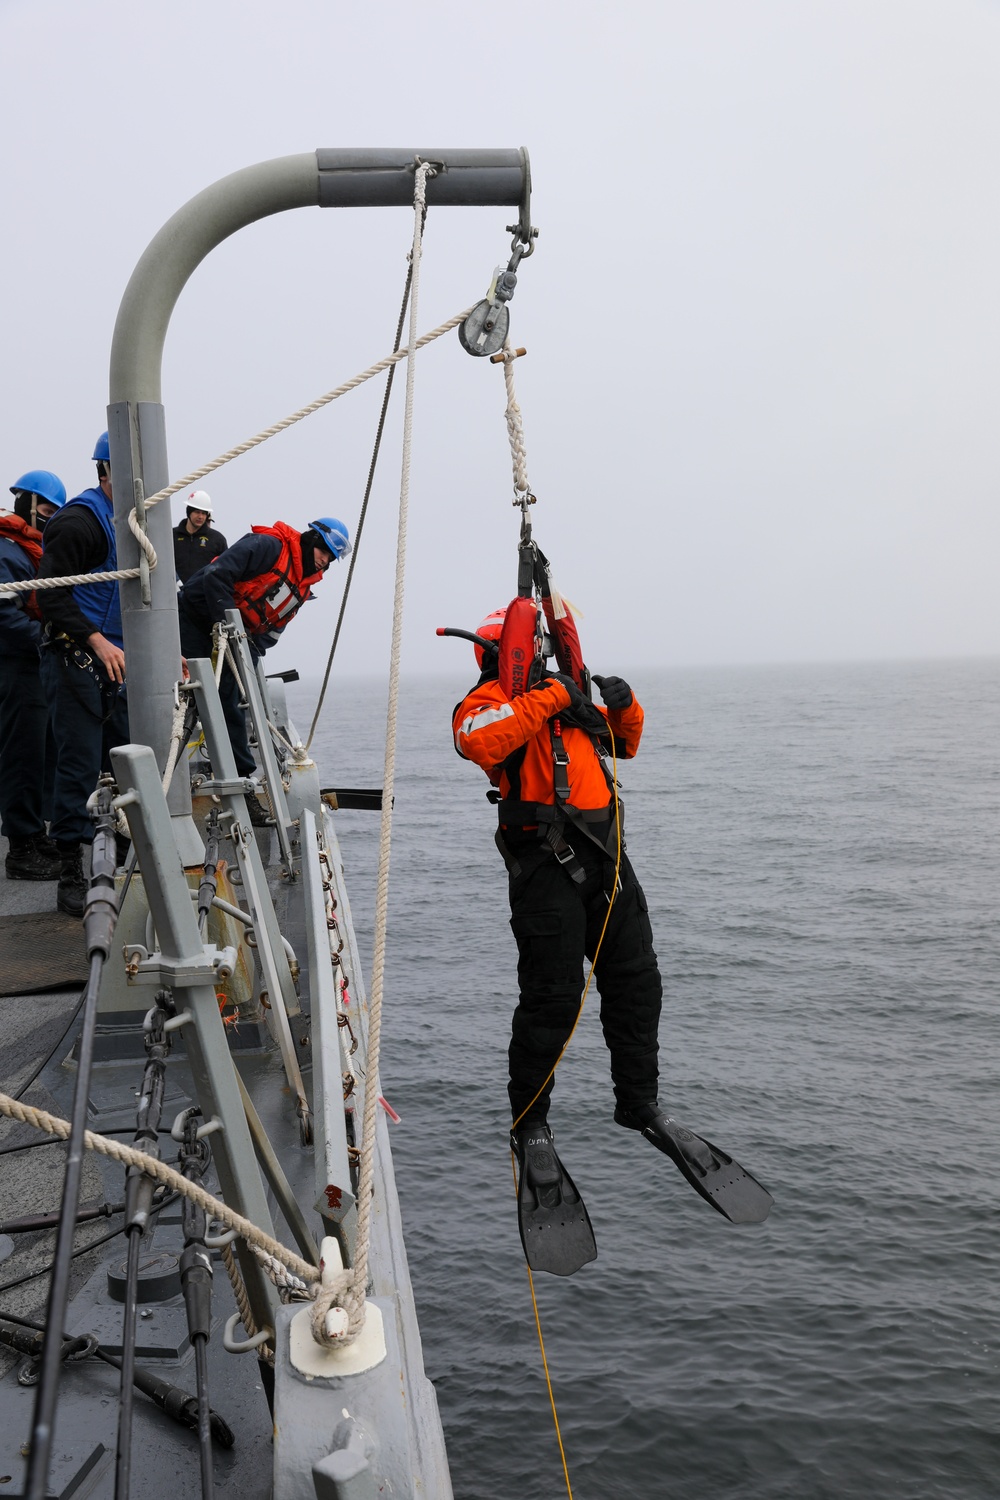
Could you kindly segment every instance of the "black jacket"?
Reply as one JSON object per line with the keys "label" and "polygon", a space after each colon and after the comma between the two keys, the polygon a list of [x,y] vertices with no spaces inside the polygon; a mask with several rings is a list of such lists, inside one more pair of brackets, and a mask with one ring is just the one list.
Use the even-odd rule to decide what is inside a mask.
{"label": "black jacket", "polygon": [[[107,557],[108,543],[99,521],[91,511],[82,505],[71,505],[61,510],[46,524],[43,542],[43,553],[38,572],[40,578],[91,572],[101,567]],[[96,628],[77,604],[72,587],[63,589],[41,590],[37,596],[43,618],[55,632],[64,632],[83,646]]]}
{"label": "black jacket", "polygon": [[173,531],[175,568],[178,579],[183,584],[197,572],[226,550],[228,545],[224,535],[210,527],[207,523],[193,534],[188,533],[186,519]]}

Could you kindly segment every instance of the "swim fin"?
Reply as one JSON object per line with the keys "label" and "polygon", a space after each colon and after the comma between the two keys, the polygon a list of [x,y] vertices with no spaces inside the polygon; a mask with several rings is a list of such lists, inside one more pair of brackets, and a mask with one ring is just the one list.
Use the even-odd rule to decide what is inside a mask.
{"label": "swim fin", "polygon": [[771,1194],[748,1172],[728,1154],[664,1114],[654,1102],[631,1112],[617,1105],[614,1116],[616,1123],[639,1131],[655,1146],[669,1157],[696,1191],[726,1218],[735,1223],[758,1223],[766,1219],[774,1200]]}
{"label": "swim fin", "polygon": [[532,1271],[546,1271],[556,1275],[569,1276],[597,1257],[597,1248],[587,1210],[571,1179],[556,1154],[551,1133],[546,1124],[520,1124],[511,1133],[511,1147],[518,1161],[518,1217],[520,1234],[527,1262]]}

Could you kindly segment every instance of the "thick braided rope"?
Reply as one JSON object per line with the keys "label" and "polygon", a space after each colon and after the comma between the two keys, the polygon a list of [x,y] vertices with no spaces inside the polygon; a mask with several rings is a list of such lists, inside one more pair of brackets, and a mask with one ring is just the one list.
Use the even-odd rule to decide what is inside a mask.
{"label": "thick braided rope", "polygon": [[191,472],[182,479],[159,491],[145,501],[147,508],[189,486],[305,418],[384,371],[413,352],[449,332],[465,321],[472,309],[468,308],[417,339],[409,346],[394,352],[380,360],[344,383],[244,442],[232,448],[207,464]]}
{"label": "thick braided rope", "polygon": [[[372,1200],[380,1038],[385,960],[392,816],[408,514],[415,364],[411,357],[407,365],[396,564],[376,902],[374,951],[369,1002],[369,1029],[365,1073],[365,1089],[354,1267],[337,1274],[319,1293],[310,1311],[313,1338],[324,1347],[341,1347],[354,1339],[363,1327]],[[414,353],[419,344],[416,334],[426,181],[434,169],[418,162],[415,175],[413,248],[408,349],[400,352]],[[346,1333],[335,1337],[327,1333],[326,1315],[333,1306],[341,1306],[349,1318]]]}
{"label": "thick braided rope", "polygon": [[[254,1318],[245,1283],[231,1245],[227,1243],[220,1248],[220,1255],[230,1282],[242,1326],[251,1340],[257,1334],[258,1328]],[[271,1365],[274,1361],[274,1352],[270,1344],[258,1346],[257,1355]]]}
{"label": "thick braided rope", "polygon": [[[37,578],[0,584],[0,596],[50,589],[71,587],[92,582],[118,581],[138,578],[141,574],[140,567],[55,577]],[[150,570],[155,568],[158,560],[155,549],[139,522],[134,508],[128,518],[128,524],[140,548],[144,554]]]}
{"label": "thick braided rope", "polygon": [[[156,493],[144,501],[146,509],[186,488],[368,381],[424,346],[454,329],[468,317],[472,309],[468,308],[412,342],[408,346],[392,353],[332,390]],[[125,569],[0,584],[0,597],[40,589],[70,587],[88,583],[133,579],[141,576],[138,568]],[[157,562],[156,552],[140,526],[134,508],[128,519],[129,525],[152,570]]]}
{"label": "thick braided rope", "polygon": [[508,338],[503,345],[503,366],[507,398],[506,419],[512,459],[513,474],[515,491],[523,495],[529,491],[524,436],[521,411],[516,397],[514,383],[514,364],[517,357]]}
{"label": "thick braided rope", "polygon": [[[233,1229],[245,1240],[267,1270],[269,1257],[291,1272],[298,1282],[314,1285],[319,1281],[320,1271],[200,1186],[166,1164],[133,1147],[87,1130],[84,1134],[84,1147],[119,1162],[126,1167],[134,1167],[195,1202],[209,1214]],[[71,1132],[70,1122],[0,1093],[0,1112],[10,1118],[62,1139],[68,1139]]]}
{"label": "thick braided rope", "polygon": [[186,704],[181,698],[173,714],[167,760],[162,780],[162,788],[165,794],[169,791],[173,773],[177,762],[181,747],[186,716]]}

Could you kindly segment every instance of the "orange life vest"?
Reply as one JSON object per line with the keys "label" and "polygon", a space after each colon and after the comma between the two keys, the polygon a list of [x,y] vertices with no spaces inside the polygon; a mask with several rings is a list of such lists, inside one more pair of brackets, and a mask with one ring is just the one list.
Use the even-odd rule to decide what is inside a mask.
{"label": "orange life vest", "polygon": [[[31,561],[35,573],[37,573],[42,553],[42,533],[13,512],[0,511],[0,534],[16,542],[26,553]],[[26,613],[38,622],[42,619],[35,591],[17,596],[21,601]]]}
{"label": "orange life vest", "polygon": [[253,533],[273,536],[281,542],[281,552],[272,568],[250,580],[235,584],[234,599],[249,633],[253,635],[282,630],[304,602],[311,597],[311,586],[323,577],[322,569],[305,577],[303,570],[301,534],[283,522],[278,521],[272,526],[253,526]]}

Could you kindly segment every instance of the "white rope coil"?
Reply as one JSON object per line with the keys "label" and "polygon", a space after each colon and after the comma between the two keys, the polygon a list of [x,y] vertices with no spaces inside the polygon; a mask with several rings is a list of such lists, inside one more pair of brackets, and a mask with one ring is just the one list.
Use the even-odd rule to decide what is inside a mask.
{"label": "white rope coil", "polygon": [[[411,341],[409,345],[388,355],[342,384],[188,474],[145,500],[146,510],[186,488],[358,387],[426,345],[454,329],[467,318],[472,309],[467,308],[429,332]],[[40,589],[73,587],[87,583],[137,579],[140,575],[139,567],[0,584],[0,596],[14,595]],[[129,514],[128,523],[151,570],[157,566],[157,554],[141,526],[134,508]]]}

